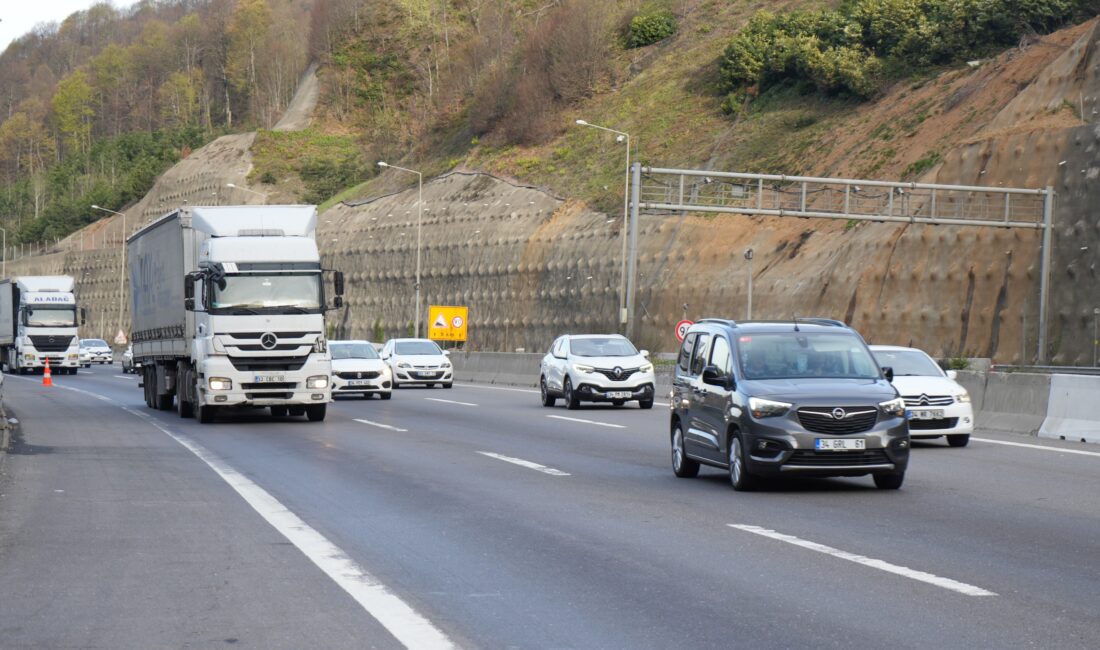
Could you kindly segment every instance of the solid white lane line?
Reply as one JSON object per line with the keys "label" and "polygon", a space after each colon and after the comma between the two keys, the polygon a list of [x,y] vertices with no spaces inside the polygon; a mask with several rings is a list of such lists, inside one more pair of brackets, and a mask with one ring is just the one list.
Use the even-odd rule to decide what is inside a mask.
{"label": "solid white lane line", "polygon": [[971,436],[970,440],[986,443],[1033,449],[1051,452],[1073,454],[1100,457],[1100,452],[1087,451],[1068,449],[1056,447],[1031,444],[1005,441],[975,437]]}
{"label": "solid white lane line", "polygon": [[852,553],[757,526],[737,524],[727,524],[732,528],[792,544],[804,548],[859,564],[930,584],[970,596],[996,596],[997,594],[979,587],[921,571]]}
{"label": "solid white lane line", "polygon": [[409,430],[385,424],[363,419],[354,419],[354,421],[376,427],[380,428],[394,431],[399,432],[406,432]]}
{"label": "solid white lane line", "polygon": [[185,435],[172,432],[147,415],[124,407],[126,411],[144,419],[187,449],[209,466],[247,502],[263,518],[294,545],[328,576],[350,595],[400,642],[408,648],[455,648],[455,644],[440,630],[359,565],[341,549],[307,524],[269,493]]}
{"label": "solid white lane line", "polygon": [[476,453],[492,458],[541,472],[553,476],[570,476],[570,474],[562,471],[539,464],[524,460],[484,451],[479,451]]}
{"label": "solid white lane line", "polygon": [[136,377],[132,377],[127,375],[114,375],[113,377],[117,379],[126,380],[136,379]]}
{"label": "solid white lane line", "polygon": [[98,398],[116,405],[128,413],[140,417],[190,451],[212,469],[272,526],[293,544],[331,579],[357,601],[364,610],[384,627],[401,643],[408,648],[448,649],[457,647],[446,635],[356,562],[341,549],[308,525],[269,493],[185,435],[174,433],[164,427],[151,415],[123,406],[111,398],[80,389],[62,386],[62,388]]}
{"label": "solid white lane line", "polygon": [[467,406],[471,406],[475,407],[479,404],[445,399],[426,397],[425,400],[438,402],[452,404]]}
{"label": "solid white lane line", "polygon": [[612,428],[617,428],[622,429],[627,427],[623,425],[621,425],[601,422],[579,418],[575,418],[556,415],[547,415],[548,418],[556,419],[580,423],[590,424],[600,426]]}

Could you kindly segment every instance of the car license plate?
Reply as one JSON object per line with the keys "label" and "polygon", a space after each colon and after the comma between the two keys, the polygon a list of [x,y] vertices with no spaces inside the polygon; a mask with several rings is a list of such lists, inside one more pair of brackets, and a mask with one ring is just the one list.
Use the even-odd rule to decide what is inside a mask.
{"label": "car license plate", "polygon": [[276,375],[262,376],[256,375],[258,376],[254,376],[254,383],[282,383],[285,381],[285,377],[282,375]]}
{"label": "car license plate", "polygon": [[421,378],[432,378],[436,377],[437,373],[435,372],[420,372],[416,374]]}
{"label": "car license plate", "polygon": [[944,419],[944,409],[938,409],[930,410],[924,409],[926,410],[912,410],[912,415],[911,419],[918,420],[923,420]]}
{"label": "car license plate", "polygon": [[866,442],[862,439],[828,438],[830,439],[817,439],[815,443],[815,449],[818,451],[857,451],[864,450]]}
{"label": "car license plate", "polygon": [[628,391],[611,391],[607,393],[607,397],[611,399],[629,399],[632,395],[632,393]]}
{"label": "car license plate", "polygon": [[361,386],[368,385],[368,380],[358,379],[348,380],[347,385],[350,386]]}

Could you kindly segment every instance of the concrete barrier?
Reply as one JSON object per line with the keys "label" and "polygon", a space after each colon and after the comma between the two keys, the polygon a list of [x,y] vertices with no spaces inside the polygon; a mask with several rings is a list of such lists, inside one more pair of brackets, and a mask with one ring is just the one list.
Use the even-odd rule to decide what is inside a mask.
{"label": "concrete barrier", "polygon": [[453,352],[450,357],[454,367],[456,380],[460,382],[465,381],[493,384],[529,387],[537,387],[541,360],[544,355],[539,353],[458,352]]}
{"label": "concrete barrier", "polygon": [[1053,375],[1051,379],[1046,417],[1039,431],[1039,436],[1043,437],[1085,442],[1100,443],[1100,412],[1097,408],[1096,400],[1100,397],[1100,376],[1066,375]]}
{"label": "concrete barrier", "polygon": [[1047,415],[1047,403],[1049,396],[1051,379],[1050,375],[1017,373],[1000,373],[994,372],[986,375],[985,388],[980,404],[981,408],[975,412],[976,428],[982,430],[1017,433],[1035,436]]}

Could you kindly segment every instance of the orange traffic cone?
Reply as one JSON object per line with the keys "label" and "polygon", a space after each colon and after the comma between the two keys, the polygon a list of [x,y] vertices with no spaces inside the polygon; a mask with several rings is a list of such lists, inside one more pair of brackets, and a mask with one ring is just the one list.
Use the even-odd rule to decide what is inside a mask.
{"label": "orange traffic cone", "polygon": [[43,386],[53,386],[49,360],[50,359],[46,358],[45,363],[43,379]]}

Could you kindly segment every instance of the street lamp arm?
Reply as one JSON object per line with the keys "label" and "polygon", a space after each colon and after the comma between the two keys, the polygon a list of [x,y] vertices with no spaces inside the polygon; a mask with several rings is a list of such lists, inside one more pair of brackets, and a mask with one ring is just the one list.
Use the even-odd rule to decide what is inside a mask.
{"label": "street lamp arm", "polygon": [[582,126],[586,126],[617,134],[625,137],[629,137],[629,134],[621,131],[606,127],[590,123],[582,120],[578,120],[577,124]]}
{"label": "street lamp arm", "polygon": [[122,216],[126,216],[123,213],[112,210],[96,205],[92,205],[91,208],[94,209],[114,214]]}
{"label": "street lamp arm", "polygon": [[421,172],[415,170],[409,169],[392,164],[379,162],[379,166],[403,171],[410,173],[417,174],[418,176],[422,176]]}

